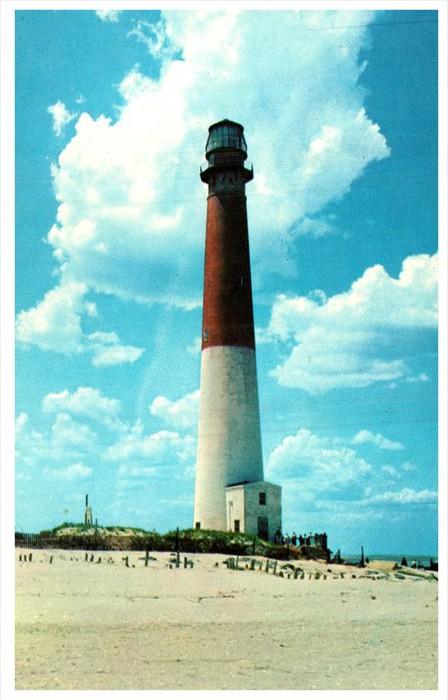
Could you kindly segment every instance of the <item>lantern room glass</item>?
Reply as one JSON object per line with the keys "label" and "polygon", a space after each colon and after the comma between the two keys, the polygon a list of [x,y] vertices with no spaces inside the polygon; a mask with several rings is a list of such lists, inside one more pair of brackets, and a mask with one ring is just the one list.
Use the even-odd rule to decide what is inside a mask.
{"label": "lantern room glass", "polygon": [[233,149],[240,150],[247,154],[247,147],[243,132],[243,128],[237,124],[229,122],[222,122],[211,127],[206,147],[206,154],[207,154],[216,149]]}

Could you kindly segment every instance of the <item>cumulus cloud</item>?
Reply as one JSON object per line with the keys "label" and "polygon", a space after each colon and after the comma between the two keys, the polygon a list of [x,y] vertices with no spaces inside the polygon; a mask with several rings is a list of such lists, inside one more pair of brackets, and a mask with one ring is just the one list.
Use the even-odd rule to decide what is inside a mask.
{"label": "cumulus cloud", "polygon": [[74,420],[69,414],[62,413],[57,415],[54,423],[52,427],[52,442],[56,447],[73,446],[84,448],[88,448],[92,446],[97,436],[87,425]]}
{"label": "cumulus cloud", "polygon": [[407,461],[401,465],[401,468],[405,471],[414,471],[416,470],[416,466],[414,463]]}
{"label": "cumulus cloud", "polygon": [[404,445],[397,441],[392,441],[386,438],[379,433],[375,434],[367,430],[361,430],[353,437],[352,442],[354,444],[361,444],[370,443],[375,445],[381,449],[390,450],[400,450],[404,449]]}
{"label": "cumulus cloud", "polygon": [[330,220],[330,217],[324,218],[325,217],[313,218],[304,216],[297,226],[297,235],[308,236],[315,239],[321,238],[321,237],[336,233],[336,227],[333,220]]}
{"label": "cumulus cloud", "polygon": [[430,381],[430,380],[429,376],[425,373],[420,373],[419,375],[406,377],[406,381],[410,383],[415,383],[426,382]]}
{"label": "cumulus cloud", "polygon": [[66,354],[83,352],[81,321],[82,313],[92,317],[96,315],[96,306],[83,300],[88,288],[81,282],[71,281],[60,285],[47,292],[43,300],[35,307],[19,313],[16,324],[16,337],[19,342],[36,345],[43,350],[55,350]]}
{"label": "cumulus cloud", "polygon": [[387,474],[393,479],[400,478],[401,474],[397,468],[391,465],[384,465],[381,467],[381,471]]}
{"label": "cumulus cloud", "polygon": [[356,453],[354,449],[339,444],[340,440],[317,436],[307,429],[299,429],[296,434],[285,437],[282,441],[270,454],[267,465],[267,472],[272,479],[292,479],[298,484],[306,485],[307,489],[318,490],[325,490],[330,486],[334,489],[342,486],[368,473],[372,466]]}
{"label": "cumulus cloud", "polygon": [[189,435],[183,437],[176,432],[164,430],[145,436],[142,422],[138,420],[126,434],[116,443],[110,446],[104,453],[104,460],[109,461],[118,461],[132,459],[143,459],[151,467],[168,466],[191,459],[195,453],[195,439]]}
{"label": "cumulus cloud", "polygon": [[435,328],[437,324],[437,256],[421,255],[409,256],[404,261],[398,278],[392,278],[380,264],[365,270],[362,276],[353,283],[348,291],[329,298],[296,297],[278,296],[273,306],[266,336],[285,343],[290,353],[272,372],[281,385],[302,388],[314,394],[341,387],[364,387],[374,382],[396,380],[406,375],[410,371],[403,358],[392,354],[399,352],[399,337],[405,332]]}
{"label": "cumulus cloud", "polygon": [[15,426],[15,430],[16,436],[21,434],[28,423],[29,421],[29,417],[27,413],[23,412],[19,414],[19,415],[16,419]]}
{"label": "cumulus cloud", "polygon": [[372,496],[364,501],[367,503],[398,504],[406,504],[437,503],[438,496],[436,491],[426,490],[426,489],[418,491],[411,488],[404,487],[404,488],[396,492],[389,491]]}
{"label": "cumulus cloud", "polygon": [[143,353],[145,349],[132,346],[125,346],[120,343],[118,335],[114,332],[96,332],[87,336],[88,346],[92,349],[93,353],[92,364],[98,367],[116,365],[135,362]]}
{"label": "cumulus cloud", "polygon": [[[147,77],[139,67],[133,67],[118,86],[123,103],[116,121],[106,116],[94,118],[85,111],[76,122],[76,133],[51,169],[59,207],[56,220],[47,237],[59,266],[92,289],[143,302],[160,301],[189,308],[199,303],[203,240],[196,233],[203,228],[205,191],[192,164],[199,163],[210,123],[227,116],[246,125],[250,154],[256,165],[256,178],[249,192],[254,279],[262,273],[268,253],[269,267],[291,275],[296,270],[284,262],[296,236],[306,229],[323,236],[328,226],[317,214],[322,207],[344,195],[370,162],[387,157],[390,151],[379,128],[370,118],[363,107],[364,93],[358,81],[364,67],[358,55],[366,45],[367,27],[353,28],[353,24],[367,25],[374,15],[370,12],[218,11],[168,11],[156,24],[136,24],[130,35],[146,43],[160,63],[160,78]],[[333,31],[315,31],[337,26]],[[275,255],[279,266],[271,264]]]}
{"label": "cumulus cloud", "polygon": [[18,314],[16,325],[16,340],[26,345],[35,345],[43,350],[49,350],[66,354],[91,353],[93,366],[102,367],[135,362],[144,352],[143,348],[123,345],[115,332],[96,332],[86,335],[82,331],[83,315],[92,318],[97,317],[97,308],[94,303],[84,300],[89,288],[82,282],[62,280],[58,286],[46,293],[44,299],[34,307]]}
{"label": "cumulus cloud", "polygon": [[160,395],[155,398],[149,407],[151,415],[156,416],[162,419],[168,424],[177,427],[183,428],[196,426],[198,418],[199,399],[200,391],[196,391],[188,393],[179,399],[174,401]]}
{"label": "cumulus cloud", "polygon": [[98,10],[94,13],[104,22],[115,23],[119,21],[119,17],[122,11],[120,10],[113,10],[107,9],[109,10]]}
{"label": "cumulus cloud", "polygon": [[79,460],[88,452],[90,456],[97,451],[97,433],[85,424],[74,420],[66,413],[58,413],[49,429],[44,431],[36,430],[31,423],[27,414],[20,414],[16,420],[16,465],[31,474],[38,474],[37,470],[54,465],[58,468],[60,464],[69,460]]}
{"label": "cumulus cloud", "polygon": [[286,436],[272,451],[267,461],[266,476],[282,486],[284,512],[288,514],[289,526],[298,531],[307,523],[306,528],[319,531],[323,528],[332,531],[340,530],[346,536],[347,532],[366,521],[382,521],[390,526],[394,519],[411,519],[414,507],[433,509],[438,497],[435,491],[407,486],[392,490],[391,485],[405,478],[404,465],[397,466],[366,461],[353,447],[352,441],[341,437],[318,435],[307,429],[300,429],[294,434]]}
{"label": "cumulus cloud", "polygon": [[44,468],[43,473],[49,479],[73,481],[80,479],[85,479],[91,476],[92,472],[91,468],[86,466],[82,463],[76,463],[62,469],[58,469]]}
{"label": "cumulus cloud", "polygon": [[[55,414],[49,427],[39,432],[33,428],[28,414],[22,413],[16,417],[16,463],[23,480],[44,475],[49,478],[64,480],[85,477],[91,473],[90,468],[80,467],[87,456],[90,461],[94,460],[102,470],[110,468],[110,463],[117,463],[117,488],[124,488],[125,482],[129,488],[138,488],[138,478],[159,476],[182,480],[190,473],[196,454],[196,441],[194,437],[169,430],[163,430],[153,433],[147,432],[139,419],[133,424],[122,421],[119,416],[121,409],[120,401],[105,396],[98,390],[91,387],[79,387],[74,393],[67,390],[48,394],[42,399],[43,414]],[[77,420],[72,416],[84,418],[87,422]]]}
{"label": "cumulus cloud", "polygon": [[118,427],[121,425],[118,419],[118,415],[121,409],[121,404],[119,400],[104,396],[100,390],[90,387],[79,387],[73,394],[66,389],[60,392],[50,393],[45,396],[42,402],[42,408],[45,413],[70,413],[86,417],[107,425],[111,427]]}
{"label": "cumulus cloud", "polygon": [[150,55],[154,58],[171,58],[176,54],[177,50],[170,40],[166,30],[166,23],[163,18],[156,22],[150,22],[142,20],[134,20],[132,29],[128,32],[127,37],[134,37],[139,42],[143,43],[146,47]]}
{"label": "cumulus cloud", "polygon": [[157,469],[150,467],[146,467],[138,466],[131,464],[120,465],[117,473],[118,477],[122,478],[143,477],[153,476],[157,474]]}
{"label": "cumulus cloud", "polygon": [[53,129],[54,133],[58,136],[62,135],[63,132],[66,125],[76,118],[77,114],[69,111],[63,102],[57,101],[55,104],[51,105],[47,108],[48,113],[52,115],[53,121]]}

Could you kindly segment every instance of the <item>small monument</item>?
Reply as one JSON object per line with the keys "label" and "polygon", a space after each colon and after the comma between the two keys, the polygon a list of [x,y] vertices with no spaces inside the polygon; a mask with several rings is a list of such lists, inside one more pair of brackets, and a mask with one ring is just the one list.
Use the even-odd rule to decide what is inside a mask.
{"label": "small monument", "polygon": [[93,523],[92,509],[88,504],[88,494],[86,494],[85,501],[85,514],[84,518],[85,526],[90,527],[94,524]]}

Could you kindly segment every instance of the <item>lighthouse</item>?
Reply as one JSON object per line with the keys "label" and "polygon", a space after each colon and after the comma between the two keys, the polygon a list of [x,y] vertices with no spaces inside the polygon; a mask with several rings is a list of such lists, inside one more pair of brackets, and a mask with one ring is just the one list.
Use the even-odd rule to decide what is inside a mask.
{"label": "lighthouse", "polygon": [[264,480],[257,380],[248,229],[245,187],[253,178],[253,169],[246,166],[247,150],[243,126],[226,119],[210,126],[206,149],[207,166],[200,173],[201,180],[208,185],[203,304],[200,395],[194,514],[194,528],[246,532],[271,541],[281,526],[281,487]]}

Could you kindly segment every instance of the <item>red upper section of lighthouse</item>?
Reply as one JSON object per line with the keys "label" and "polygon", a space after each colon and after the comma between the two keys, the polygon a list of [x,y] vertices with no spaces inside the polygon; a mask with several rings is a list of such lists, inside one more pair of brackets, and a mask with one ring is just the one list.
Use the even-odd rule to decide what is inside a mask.
{"label": "red upper section of lighthouse", "polygon": [[209,166],[200,176],[209,186],[207,213],[203,317],[202,349],[214,346],[235,346],[255,348],[248,233],[245,190],[245,183],[252,178],[252,172],[243,167],[247,155],[242,125],[225,120],[210,127],[206,150]]}

